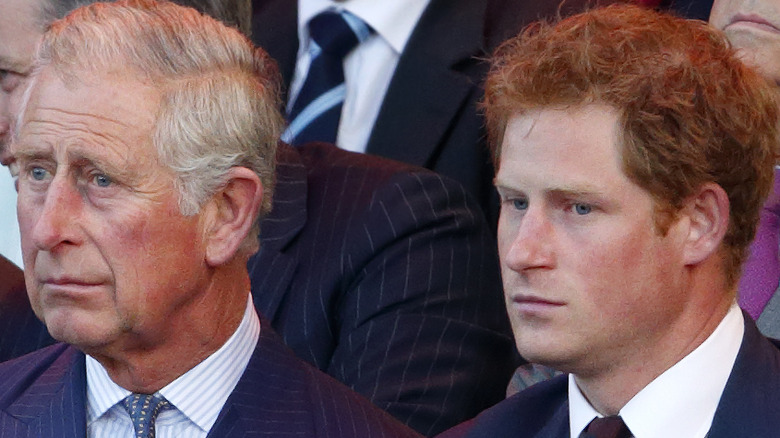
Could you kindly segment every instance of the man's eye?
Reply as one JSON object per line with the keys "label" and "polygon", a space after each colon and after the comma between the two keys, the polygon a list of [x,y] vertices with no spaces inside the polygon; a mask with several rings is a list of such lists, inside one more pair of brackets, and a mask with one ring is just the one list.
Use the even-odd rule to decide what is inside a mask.
{"label": "man's eye", "polygon": [[528,208],[528,203],[527,199],[515,199],[511,201],[513,206],[516,210],[524,210]]}
{"label": "man's eye", "polygon": [[39,181],[41,181],[45,179],[47,175],[47,171],[44,169],[40,167],[33,167],[30,173],[33,179]]}
{"label": "man's eye", "polygon": [[6,93],[10,93],[14,91],[22,82],[22,81],[27,75],[8,70],[0,69],[0,89]]}
{"label": "man's eye", "polygon": [[93,177],[93,179],[94,183],[100,187],[107,187],[111,185],[112,181],[108,176],[102,174],[98,174]]}
{"label": "man's eye", "polygon": [[581,215],[585,215],[589,214],[592,210],[592,206],[591,206],[587,204],[577,203],[573,205],[573,209],[577,214]]}

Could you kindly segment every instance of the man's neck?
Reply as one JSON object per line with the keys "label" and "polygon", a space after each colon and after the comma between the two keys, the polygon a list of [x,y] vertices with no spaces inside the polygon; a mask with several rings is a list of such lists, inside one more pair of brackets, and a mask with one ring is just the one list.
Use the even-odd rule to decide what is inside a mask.
{"label": "man's neck", "polygon": [[[590,404],[602,415],[617,415],[620,411],[631,399],[651,382],[700,346],[715,330],[728,312],[733,300],[724,299],[706,312],[702,309],[702,314],[709,314],[708,318],[694,323],[694,319],[683,316],[679,318],[674,329],[665,332],[675,335],[659,338],[650,348],[646,348],[620,362],[594,367],[598,371],[591,373],[574,373],[577,385]],[[687,337],[681,334],[690,333]]]}
{"label": "man's neck", "polygon": [[[148,394],[154,393],[191,369],[222,347],[239,326],[245,312],[249,285],[249,280],[245,269],[242,265],[243,272],[220,273],[220,278],[213,278],[211,284],[233,285],[231,290],[222,289],[209,291],[207,295],[220,298],[216,300],[202,299],[194,302],[161,329],[169,332],[162,334],[156,334],[154,338],[161,341],[149,343],[143,339],[129,337],[108,348],[84,349],[85,353],[95,358],[106,370],[113,381],[124,388],[133,392]],[[223,277],[233,275],[231,281]],[[243,282],[235,278],[245,278]]]}

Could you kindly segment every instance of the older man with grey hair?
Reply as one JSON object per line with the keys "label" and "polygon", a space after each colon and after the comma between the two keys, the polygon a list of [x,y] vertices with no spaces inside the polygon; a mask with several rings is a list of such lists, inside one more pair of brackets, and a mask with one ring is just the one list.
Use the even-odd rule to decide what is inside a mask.
{"label": "older man with grey hair", "polygon": [[40,45],[12,134],[10,149],[18,167],[19,216],[27,289],[34,311],[55,338],[64,342],[0,365],[0,437],[198,436],[293,435],[324,437],[417,436],[364,399],[294,356],[254,310],[246,262],[257,247],[257,220],[271,208],[276,143],[281,127],[272,63],[239,33],[193,10],[161,2],[139,0],[86,6],[53,24]]}

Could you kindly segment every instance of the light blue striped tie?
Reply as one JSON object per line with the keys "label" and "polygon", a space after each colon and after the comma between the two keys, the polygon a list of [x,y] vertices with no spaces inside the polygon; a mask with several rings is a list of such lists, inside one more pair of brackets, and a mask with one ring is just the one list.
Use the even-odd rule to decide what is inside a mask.
{"label": "light blue striped tie", "polygon": [[321,141],[335,143],[345,95],[344,72],[343,66],[344,58],[360,43],[366,40],[373,31],[366,23],[348,12],[325,11],[311,19],[308,26],[311,39],[310,46],[311,63],[304,83],[295,100],[288,109],[288,119],[290,123],[282,139],[295,146],[310,141]]}
{"label": "light blue striped tie", "polygon": [[157,415],[162,411],[166,409],[172,408],[169,402],[163,398],[152,395],[140,394],[132,394],[121,401],[130,416],[135,430],[135,438],[155,438],[155,423]]}

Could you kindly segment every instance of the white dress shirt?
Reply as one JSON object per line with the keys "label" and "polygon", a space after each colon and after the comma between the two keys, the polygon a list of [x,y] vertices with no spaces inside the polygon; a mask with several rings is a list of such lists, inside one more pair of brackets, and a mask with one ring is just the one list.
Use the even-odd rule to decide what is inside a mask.
{"label": "white dress shirt", "polygon": [[[241,377],[254,351],[259,338],[260,324],[250,294],[242,321],[236,331],[221,348],[196,366],[154,394],[167,399],[175,408],[162,411],[156,421],[156,438],[205,438],[215,423],[219,413]],[[87,379],[87,433],[89,438],[130,438],[135,436],[131,419],[121,402],[130,392],[112,381],[100,363],[88,355],[86,359]]]}
{"label": "white dress shirt", "polygon": [[16,209],[17,195],[13,179],[7,167],[0,166],[0,254],[21,268],[23,267],[19,228],[17,218]]}
{"label": "white dress shirt", "polygon": [[343,149],[364,153],[369,137],[400,56],[429,0],[394,0],[390,1],[360,0],[335,1],[331,0],[298,0],[298,29],[300,45],[297,57],[296,68],[291,82],[288,105],[294,101],[307,75],[311,59],[309,50],[310,42],[307,25],[314,16],[326,10],[346,10],[363,20],[375,30],[375,34],[361,44],[345,58],[344,69],[346,95],[337,135],[337,145]]}
{"label": "white dress shirt", "polygon": [[[739,309],[735,303],[713,333],[697,348],[654,380],[633,397],[620,411],[620,416],[636,438],[704,438],[710,429],[716,409],[736,359],[744,333],[744,319]],[[576,438],[595,416],[602,417],[588,402],[578,388],[575,377],[569,374],[569,389],[570,434],[572,438]]]}

